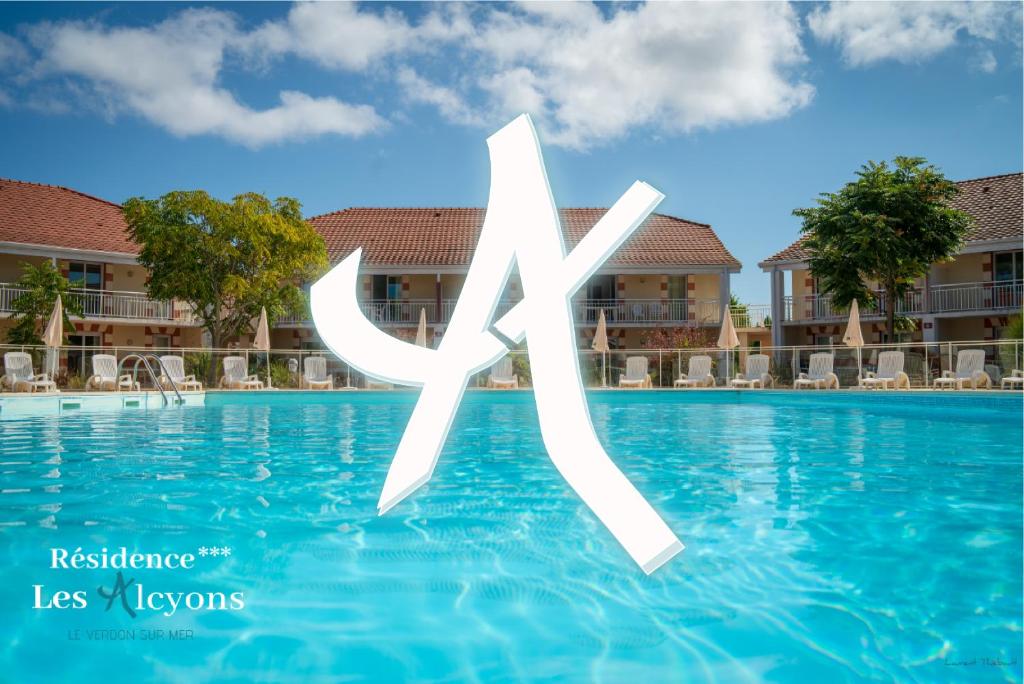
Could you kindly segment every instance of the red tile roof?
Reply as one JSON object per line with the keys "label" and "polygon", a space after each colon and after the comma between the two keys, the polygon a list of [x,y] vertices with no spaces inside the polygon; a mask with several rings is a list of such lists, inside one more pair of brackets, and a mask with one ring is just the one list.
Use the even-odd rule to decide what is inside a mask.
{"label": "red tile roof", "polygon": [[0,179],[0,242],[9,242],[130,254],[137,254],[138,248],[127,235],[127,226],[119,205],[68,188],[6,179]]}
{"label": "red tile roof", "polygon": [[[975,224],[967,238],[967,242],[984,241],[1015,238],[1024,239],[1024,174],[1016,173],[959,181],[960,193],[954,201],[953,206],[971,215],[975,220]],[[811,256],[803,244],[806,238],[802,237],[786,248],[765,260],[761,264],[806,261]]]}
{"label": "red tile roof", "polygon": [[[474,250],[485,212],[479,208],[352,208],[310,218],[310,222],[324,237],[331,262],[335,262],[362,246],[364,263],[374,266],[468,267]],[[119,205],[64,187],[0,179],[0,241],[132,254],[137,254],[138,248],[130,239]],[[715,265],[739,267],[739,262],[727,251],[710,226],[653,213],[608,263],[623,266],[660,266]],[[561,209],[561,219],[568,247],[574,246],[607,210],[600,208]]]}
{"label": "red tile roof", "polygon": [[[350,208],[314,217],[308,220],[324,237],[331,262],[335,263],[359,247],[363,248],[363,263],[372,266],[468,267],[483,223],[485,210],[480,208],[447,208]],[[652,214],[607,263],[620,266],[679,266],[702,265],[739,267],[740,263],[729,253],[710,226],[660,214]],[[568,208],[559,210],[567,248],[574,247],[607,210],[602,208]]]}

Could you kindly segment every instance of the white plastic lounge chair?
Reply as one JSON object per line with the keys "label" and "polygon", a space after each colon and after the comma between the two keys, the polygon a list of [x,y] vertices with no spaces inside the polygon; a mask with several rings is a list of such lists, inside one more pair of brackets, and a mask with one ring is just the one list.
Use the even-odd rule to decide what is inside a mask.
{"label": "white plastic lounge chair", "polygon": [[223,366],[224,374],[220,382],[221,388],[238,389],[263,389],[263,384],[256,375],[251,375],[247,374],[247,362],[242,356],[230,356],[223,359]]}
{"label": "white plastic lounge chair", "polygon": [[904,371],[904,353],[900,351],[885,351],[878,355],[876,371],[866,373],[865,377],[860,380],[861,387],[868,389],[880,388],[885,389],[891,388],[896,389],[910,389],[910,378]]}
{"label": "white plastic lounge chair", "polygon": [[674,387],[715,387],[715,380],[711,373],[712,363],[711,357],[706,355],[697,355],[690,357],[688,364],[688,373],[684,376],[680,376],[674,383]]}
{"label": "white plastic lounge chair", "polygon": [[506,389],[519,388],[518,377],[513,371],[513,361],[511,357],[507,356],[497,361],[491,368],[486,387],[491,388],[501,388]]}
{"label": "white plastic lounge chair", "polygon": [[15,391],[25,391],[34,392],[38,390],[58,392],[55,382],[46,373],[35,374],[33,369],[31,356],[24,352],[9,352],[4,355],[5,374],[2,382]]}
{"label": "white plastic lounge chair", "polygon": [[746,369],[744,373],[738,373],[736,378],[733,379],[730,384],[734,387],[747,387],[752,388],[757,387],[764,388],[771,384],[774,388],[774,381],[772,377],[769,373],[770,358],[766,355],[762,354],[752,354],[747,356],[746,361]]}
{"label": "white plastic lounge chair", "polygon": [[839,381],[833,370],[834,357],[832,353],[824,352],[811,354],[807,373],[800,373],[798,377],[794,382],[794,389],[804,388],[825,389],[839,389]]}
{"label": "white plastic lounge chair", "polygon": [[84,388],[115,391],[126,390],[139,390],[139,383],[133,379],[131,374],[125,372],[118,377],[117,370],[117,360],[114,355],[102,354],[95,354],[92,358],[93,375],[87,381]]}
{"label": "white plastic lounge chair", "polygon": [[1024,372],[1016,369],[1011,371],[1011,375],[1003,377],[1001,381],[1001,389],[1024,389]]}
{"label": "white plastic lounge chair", "polygon": [[619,387],[638,388],[649,388],[653,386],[648,371],[648,359],[643,356],[627,357],[626,369],[625,373],[619,377]]}
{"label": "white plastic lounge chair", "polygon": [[935,379],[932,384],[936,389],[949,388],[960,390],[966,387],[977,390],[979,387],[992,388],[992,382],[990,376],[983,370],[984,366],[985,352],[981,349],[966,349],[958,352],[957,358],[956,371],[943,371],[942,377]]}
{"label": "white plastic lounge chair", "polygon": [[174,385],[180,390],[191,390],[202,391],[202,383],[196,379],[195,374],[185,375],[183,361],[182,357],[173,355],[167,355],[159,357],[165,373],[160,376],[159,380],[162,386],[170,389],[172,380]]}
{"label": "white plastic lounge chair", "polygon": [[328,376],[326,368],[326,358],[321,356],[311,356],[303,359],[303,375],[300,382],[301,386],[310,389],[334,389],[332,377]]}

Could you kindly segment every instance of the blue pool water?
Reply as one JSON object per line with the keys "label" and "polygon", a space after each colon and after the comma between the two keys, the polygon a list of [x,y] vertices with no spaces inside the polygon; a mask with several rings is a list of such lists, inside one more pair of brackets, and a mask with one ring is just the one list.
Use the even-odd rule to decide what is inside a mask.
{"label": "blue pool water", "polygon": [[[416,394],[394,393],[209,395],[206,407],[78,414],[0,422],[0,615],[0,682],[245,682],[526,681],[669,682],[1021,681],[1022,545],[1022,409],[1020,396],[607,392],[590,396],[596,430],[616,462],[682,538],[687,550],[647,578],[558,476],[540,442],[531,394],[468,393],[432,481],[382,518],[375,515],[378,494]],[[141,569],[124,572],[129,593],[244,593],[242,610],[179,609],[169,617],[147,608],[132,619],[115,597],[109,609],[97,589],[114,590],[115,570],[49,568],[51,547],[90,552],[123,547],[144,553],[196,553],[200,547],[231,548],[231,556],[199,557],[191,570]],[[85,609],[33,609],[36,584],[44,605],[57,590],[85,590]]]}

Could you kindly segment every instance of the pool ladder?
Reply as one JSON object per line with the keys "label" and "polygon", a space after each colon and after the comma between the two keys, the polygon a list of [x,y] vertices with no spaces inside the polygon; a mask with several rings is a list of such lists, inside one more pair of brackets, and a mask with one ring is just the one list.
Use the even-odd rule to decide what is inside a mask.
{"label": "pool ladder", "polygon": [[134,360],[134,365],[132,369],[132,378],[133,382],[137,381],[139,364],[141,363],[149,374],[153,386],[157,388],[161,395],[165,406],[171,403],[153,368],[151,361],[156,365],[167,380],[176,397],[175,405],[183,405],[184,401],[174,381],[167,372],[159,357],[152,354],[129,354],[119,361],[117,372],[117,378],[121,375],[122,367],[128,362]]}

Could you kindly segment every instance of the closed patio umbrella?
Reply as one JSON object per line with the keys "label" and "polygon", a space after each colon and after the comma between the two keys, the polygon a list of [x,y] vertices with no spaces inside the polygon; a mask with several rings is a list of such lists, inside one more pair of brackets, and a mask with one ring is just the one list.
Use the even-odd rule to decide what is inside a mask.
{"label": "closed patio umbrella", "polygon": [[606,376],[606,354],[609,350],[607,334],[607,327],[605,314],[603,308],[600,312],[599,318],[592,345],[593,350],[601,352],[602,356],[602,387],[607,387]]}
{"label": "closed patio umbrella", "polygon": [[726,305],[722,320],[721,331],[717,343],[718,348],[727,350],[726,359],[726,367],[725,382],[728,387],[730,378],[729,365],[730,350],[739,347],[740,343],[732,320],[730,308]]}
{"label": "closed patio umbrella", "polygon": [[849,322],[843,340],[846,345],[857,349],[858,385],[862,375],[862,368],[861,349],[864,345],[864,341],[860,323],[858,302],[855,298],[850,307]]}
{"label": "closed patio umbrella", "polygon": [[61,346],[64,334],[63,329],[63,310],[61,296],[58,294],[55,304],[43,335],[43,341],[47,348],[46,367],[46,372],[52,376],[56,374],[59,347]]}
{"label": "closed patio umbrella", "polygon": [[267,352],[267,388],[272,387],[269,355],[270,345],[270,338],[267,314],[265,307],[261,307],[261,312],[257,327],[256,334],[253,345],[255,349]]}
{"label": "closed patio umbrella", "polygon": [[425,308],[421,308],[421,309],[415,343],[421,347],[427,347],[426,334],[426,328],[427,322]]}

